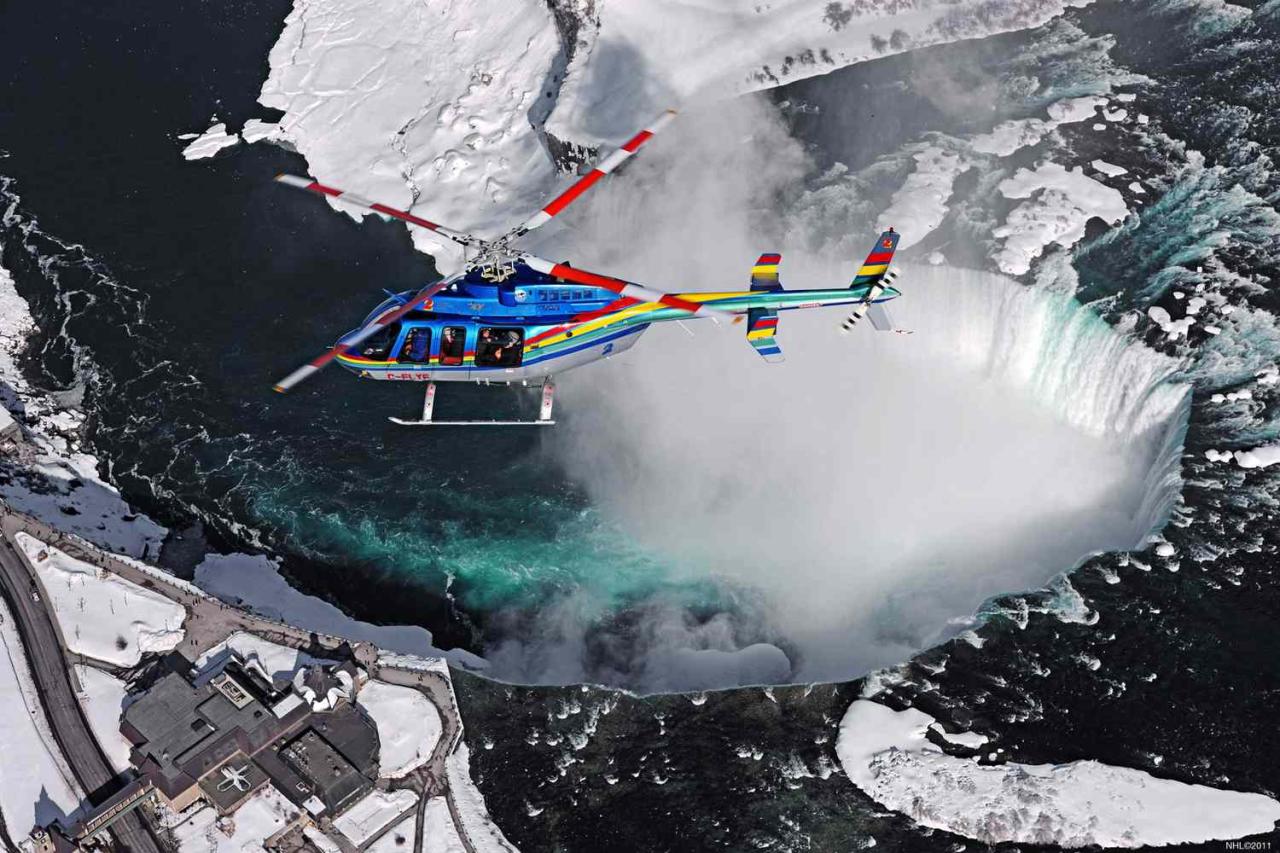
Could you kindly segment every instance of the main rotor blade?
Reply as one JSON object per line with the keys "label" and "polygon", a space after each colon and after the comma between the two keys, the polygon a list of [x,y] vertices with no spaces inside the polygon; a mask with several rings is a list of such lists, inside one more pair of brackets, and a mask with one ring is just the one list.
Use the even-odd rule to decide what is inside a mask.
{"label": "main rotor blade", "polygon": [[272,389],[279,393],[286,392],[315,374],[325,367],[340,355],[349,352],[378,331],[395,322],[422,305],[425,301],[450,286],[462,276],[459,274],[427,286],[418,292],[413,299],[394,309],[389,309],[354,334],[344,338],[320,355],[293,371],[274,385]]}
{"label": "main rotor blade", "polygon": [[696,316],[711,317],[733,321],[737,319],[736,314],[638,284],[551,261],[528,254],[522,254],[521,259],[536,271],[573,282],[607,289],[622,296],[649,303],[654,303],[688,312]]}
{"label": "main rotor blade", "polygon": [[452,229],[413,214],[407,211],[396,209],[380,203],[374,202],[352,193],[324,185],[310,179],[287,174],[276,175],[275,180],[284,184],[326,196],[339,199],[343,202],[404,221],[432,231],[460,245],[481,247],[487,242],[472,235]]}
{"label": "main rotor blade", "polygon": [[507,237],[516,237],[521,236],[541,226],[557,215],[603,177],[610,173],[631,156],[649,139],[661,130],[675,118],[676,110],[668,109],[619,148],[602,160],[590,171],[549,203],[541,210],[511,232]]}

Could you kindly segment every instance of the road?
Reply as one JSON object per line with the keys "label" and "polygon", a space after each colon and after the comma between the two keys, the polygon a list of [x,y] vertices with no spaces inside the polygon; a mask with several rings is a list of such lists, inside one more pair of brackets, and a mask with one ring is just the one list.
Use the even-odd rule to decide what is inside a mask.
{"label": "road", "polygon": [[[5,536],[0,536],[0,587],[11,610],[21,639],[26,659],[55,739],[75,777],[86,792],[95,792],[115,781],[116,776],[89,728],[71,685],[67,661],[52,619],[43,602],[35,603],[31,595],[33,578],[23,559]],[[119,820],[110,829],[120,848],[138,853],[160,853],[161,848],[140,815],[133,811]]]}

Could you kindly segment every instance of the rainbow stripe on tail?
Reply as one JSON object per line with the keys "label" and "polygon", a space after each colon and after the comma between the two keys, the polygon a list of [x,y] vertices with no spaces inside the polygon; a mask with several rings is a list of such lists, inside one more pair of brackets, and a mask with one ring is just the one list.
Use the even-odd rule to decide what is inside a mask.
{"label": "rainbow stripe on tail", "polygon": [[879,283],[884,276],[892,259],[900,238],[899,234],[891,228],[881,234],[852,281],[851,288],[867,287]]}

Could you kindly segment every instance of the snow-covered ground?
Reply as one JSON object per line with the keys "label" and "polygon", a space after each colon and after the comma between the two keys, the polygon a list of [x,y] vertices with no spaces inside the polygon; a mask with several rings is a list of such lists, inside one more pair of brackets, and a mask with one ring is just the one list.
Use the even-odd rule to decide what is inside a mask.
{"label": "snow-covered ground", "polygon": [[[365,849],[365,853],[406,853],[413,850],[416,815],[410,814],[394,826]],[[424,851],[430,851],[434,853],[435,847],[424,845]]]}
{"label": "snow-covered ground", "polygon": [[52,605],[64,640],[71,651],[99,660],[122,666],[132,666],[138,663],[143,653],[169,651],[183,640],[184,608],[165,597],[77,559],[24,533],[18,533],[15,539],[35,569]]}
{"label": "snow-covered ground", "polygon": [[383,649],[429,659],[450,658],[460,665],[473,669],[483,668],[486,664],[482,658],[460,649],[443,651],[433,646],[431,632],[417,626],[379,626],[353,619],[335,606],[319,598],[306,595],[290,586],[280,573],[276,561],[265,555],[236,554],[227,555],[208,554],[195,570],[195,582],[201,589],[225,601],[245,607],[265,616],[305,629],[372,643]]}
{"label": "snow-covered ground", "polygon": [[361,846],[385,827],[389,825],[417,802],[417,794],[409,790],[383,791],[373,790],[350,807],[334,820],[334,826],[356,846]]}
{"label": "snow-covered ground", "polygon": [[0,811],[11,836],[16,840],[23,838],[34,827],[75,812],[81,801],[79,786],[59,753],[41,706],[10,611],[4,601],[0,599],[0,708]]}
{"label": "snow-covered ground", "polygon": [[130,744],[120,731],[120,720],[126,701],[126,684],[110,674],[92,667],[76,665],[75,672],[83,691],[78,697],[95,738],[101,746],[114,770],[121,773],[130,766]]}
{"label": "snow-covered ground", "polygon": [[263,850],[263,842],[299,816],[300,811],[270,784],[254,793],[231,817],[219,820],[213,808],[205,807],[174,830],[181,853],[247,853]]}
{"label": "snow-covered ground", "polygon": [[298,649],[274,643],[256,635],[245,632],[236,632],[222,642],[212,647],[196,661],[197,671],[201,679],[218,671],[227,658],[227,651],[235,652],[249,665],[257,665],[269,678],[289,680],[299,668],[315,664],[335,663],[327,659],[314,657]]}
{"label": "snow-covered ground", "polygon": [[182,151],[183,156],[188,160],[206,159],[213,156],[225,148],[236,145],[240,140],[238,135],[227,133],[226,125],[221,122],[216,122],[203,133],[195,137]]}
{"label": "snow-covered ground", "polygon": [[442,726],[439,714],[434,705],[418,690],[370,679],[360,690],[356,700],[377,726],[380,744],[380,776],[398,778],[425,763],[430,757],[442,733]]}
{"label": "snow-covered ground", "polygon": [[459,836],[444,796],[436,796],[427,802],[423,833],[423,849],[432,853],[465,853],[466,848]]}
{"label": "snow-covered ground", "polygon": [[36,327],[27,302],[18,294],[10,273],[0,266],[0,403],[25,426],[24,434],[30,453],[22,456],[30,468],[28,475],[5,478],[0,484],[0,497],[14,508],[49,521],[59,529],[80,536],[112,551],[138,555],[147,550],[155,554],[167,531],[144,516],[135,514],[115,489],[97,477],[98,460],[82,450],[79,437],[84,415],[31,386],[17,365],[17,356]]}
{"label": "snow-covered ground", "polygon": [[470,775],[469,750],[465,742],[460,742],[458,746],[446,759],[446,774],[451,792],[466,836],[477,853],[518,853],[518,849],[505,837],[488,812],[482,795]]}
{"label": "snow-covered ground", "polygon": [[[868,699],[854,701],[841,722],[836,749],[841,765],[851,780],[879,804],[907,815],[918,823],[989,843],[1007,842],[1078,847],[1092,845],[1129,848],[1238,838],[1268,831],[1280,817],[1280,802],[1260,794],[1230,791],[1154,777],[1144,771],[1081,760],[1061,765],[979,764],[976,758],[950,757],[926,738],[927,731],[938,724],[931,716],[911,707],[900,712]],[[945,739],[971,747],[982,743],[966,732]]]}

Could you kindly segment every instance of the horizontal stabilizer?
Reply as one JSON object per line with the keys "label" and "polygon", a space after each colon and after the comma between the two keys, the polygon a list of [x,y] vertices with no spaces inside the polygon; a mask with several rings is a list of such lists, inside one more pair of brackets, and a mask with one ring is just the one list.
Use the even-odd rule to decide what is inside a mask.
{"label": "horizontal stabilizer", "polygon": [[777,253],[764,253],[759,256],[752,269],[750,289],[754,291],[775,291],[784,289],[780,282],[778,270],[781,260],[781,255]]}
{"label": "horizontal stabilizer", "polygon": [[778,314],[776,310],[763,308],[752,308],[748,312],[747,340],[762,358],[771,363],[778,363],[785,361],[782,352],[776,341],[776,333],[778,321]]}
{"label": "horizontal stabilizer", "polygon": [[867,315],[875,329],[879,331],[895,331],[894,324],[890,317],[886,306],[882,304],[871,304],[868,309]]}

